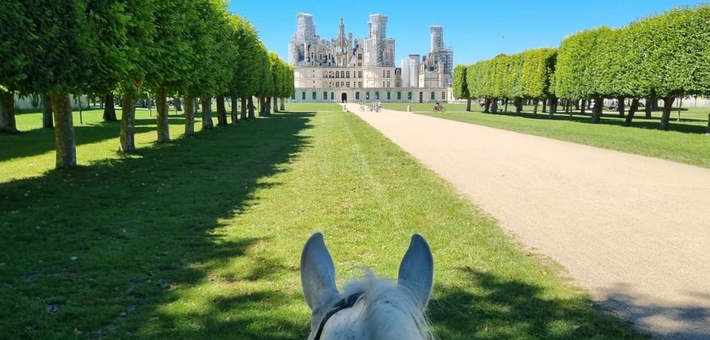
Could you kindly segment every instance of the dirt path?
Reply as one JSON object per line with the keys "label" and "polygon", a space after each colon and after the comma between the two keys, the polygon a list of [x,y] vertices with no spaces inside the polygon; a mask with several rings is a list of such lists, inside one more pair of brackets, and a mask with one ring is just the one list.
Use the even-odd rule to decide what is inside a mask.
{"label": "dirt path", "polygon": [[621,317],[633,321],[636,327],[662,339],[710,339],[710,170],[666,161],[501,130],[396,111],[358,112],[358,105],[349,104],[349,109],[451,183],[485,211],[499,220],[501,226],[529,248],[546,255],[564,266],[578,285],[587,288],[595,299]]}

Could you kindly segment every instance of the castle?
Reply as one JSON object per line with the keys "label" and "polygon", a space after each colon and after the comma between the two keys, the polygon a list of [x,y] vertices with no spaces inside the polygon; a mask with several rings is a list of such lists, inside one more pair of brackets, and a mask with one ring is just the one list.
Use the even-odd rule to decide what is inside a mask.
{"label": "castle", "polygon": [[432,26],[430,52],[420,60],[419,55],[410,55],[402,61],[402,68],[395,66],[395,40],[387,37],[387,27],[388,17],[381,14],[370,15],[368,36],[363,39],[354,39],[352,33],[345,34],[345,25],[341,16],[338,37],[330,40],[321,39],[316,33],[316,27],[311,14],[299,13],[297,17],[297,29],[289,46],[289,59],[294,68],[296,94],[291,100],[314,102],[355,101],[412,102],[426,102],[438,100],[452,100],[453,50],[443,46],[443,26]]}

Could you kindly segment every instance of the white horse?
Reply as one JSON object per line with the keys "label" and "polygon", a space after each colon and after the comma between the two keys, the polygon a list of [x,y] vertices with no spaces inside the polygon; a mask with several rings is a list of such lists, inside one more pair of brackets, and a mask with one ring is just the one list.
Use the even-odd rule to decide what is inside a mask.
{"label": "white horse", "polygon": [[316,233],[310,237],[304,247],[301,258],[301,280],[305,299],[312,311],[310,340],[430,340],[434,337],[429,330],[428,323],[423,313],[431,294],[433,281],[433,259],[429,246],[424,238],[417,234],[413,235],[409,247],[400,264],[397,284],[389,280],[377,279],[370,271],[364,280],[348,283],[341,294],[336,287],[334,264],[321,233]]}

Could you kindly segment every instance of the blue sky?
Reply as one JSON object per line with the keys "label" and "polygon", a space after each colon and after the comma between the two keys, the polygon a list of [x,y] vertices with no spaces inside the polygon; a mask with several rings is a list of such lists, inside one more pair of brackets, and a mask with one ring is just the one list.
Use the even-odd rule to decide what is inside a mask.
{"label": "blue sky", "polygon": [[232,0],[229,10],[250,20],[258,29],[262,40],[269,50],[277,52],[283,60],[288,61],[288,44],[296,29],[296,15],[301,12],[313,14],[317,34],[322,38],[329,39],[337,37],[340,15],[344,18],[346,32],[352,32],[355,38],[364,38],[367,34],[367,22],[370,14],[380,13],[389,16],[387,35],[396,40],[396,64],[400,67],[400,60],[408,54],[426,54],[429,49],[429,25],[444,25],[444,44],[453,47],[455,64],[469,64],[481,60],[489,59],[500,53],[508,54],[539,47],[557,47],[564,37],[579,31],[600,26],[620,27],[636,19],[659,13],[676,6],[695,6],[703,1],[653,0],[592,0],[588,1],[566,0],[491,0],[487,1],[435,0],[423,1],[417,0],[387,1],[357,0],[353,1],[293,0]]}

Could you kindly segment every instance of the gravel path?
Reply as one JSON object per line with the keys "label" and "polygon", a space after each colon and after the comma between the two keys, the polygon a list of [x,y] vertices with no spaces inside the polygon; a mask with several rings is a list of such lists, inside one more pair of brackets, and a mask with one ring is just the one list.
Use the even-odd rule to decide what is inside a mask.
{"label": "gravel path", "polygon": [[575,283],[587,289],[602,306],[660,339],[710,339],[710,170],[661,160],[496,129],[397,111],[358,112],[358,105],[349,104],[349,109],[452,184],[473,202],[497,219],[502,227],[527,247],[551,258],[564,266]]}

